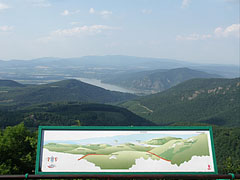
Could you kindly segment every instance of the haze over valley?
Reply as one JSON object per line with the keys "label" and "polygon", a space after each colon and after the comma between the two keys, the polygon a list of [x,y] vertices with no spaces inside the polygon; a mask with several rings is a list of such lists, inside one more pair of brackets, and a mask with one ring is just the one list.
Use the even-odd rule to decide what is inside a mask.
{"label": "haze over valley", "polygon": [[89,56],[78,58],[43,58],[31,60],[22,60],[0,61],[1,68],[0,77],[2,79],[14,80],[23,84],[44,84],[61,80],[72,79],[77,79],[109,90],[141,94],[149,94],[159,92],[169,88],[182,82],[194,78],[218,78],[222,77],[229,78],[239,77],[239,67],[231,65],[211,65],[190,63],[182,61],[166,59],[125,56],[115,55],[117,56]]}

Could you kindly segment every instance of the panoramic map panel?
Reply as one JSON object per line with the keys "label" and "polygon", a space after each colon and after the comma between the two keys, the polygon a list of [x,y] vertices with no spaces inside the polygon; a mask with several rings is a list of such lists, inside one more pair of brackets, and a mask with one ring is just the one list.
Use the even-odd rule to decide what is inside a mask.
{"label": "panoramic map panel", "polygon": [[212,150],[209,131],[204,130],[196,131],[191,130],[175,131],[165,131],[161,130],[155,131],[142,131],[96,130],[86,130],[82,131],[70,130],[43,130],[43,137],[41,167],[42,172],[214,172],[214,166],[212,154]]}

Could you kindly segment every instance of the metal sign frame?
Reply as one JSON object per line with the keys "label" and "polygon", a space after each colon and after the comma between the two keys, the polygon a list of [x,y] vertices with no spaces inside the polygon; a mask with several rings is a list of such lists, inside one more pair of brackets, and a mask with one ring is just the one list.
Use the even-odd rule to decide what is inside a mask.
{"label": "metal sign frame", "polygon": [[[61,175],[67,174],[94,175],[143,175],[172,174],[218,174],[216,159],[214,146],[213,139],[212,128],[208,126],[161,126],[163,127],[155,126],[128,127],[126,126],[39,126],[38,137],[37,153],[36,160],[36,165],[35,174],[40,175],[52,175],[63,174]],[[189,132],[198,131],[207,131],[210,137],[208,143],[210,140],[210,145],[209,149],[214,167],[210,172],[200,172],[198,171],[194,172],[182,171],[184,172],[175,171],[167,172],[169,171],[164,172],[154,171],[144,171],[138,172],[140,171],[134,172],[130,171],[126,172],[121,170],[117,172],[113,171],[102,171],[90,172],[62,171],[64,172],[45,171],[41,169],[43,161],[42,157],[43,151],[44,133],[49,131],[56,132],[65,131],[69,131],[74,132],[78,131],[83,132],[89,131],[94,132],[101,132],[99,131],[108,132],[120,132],[118,131],[125,132],[150,132],[152,133],[161,131],[168,132],[175,131],[173,132],[185,131]],[[148,152],[156,156],[156,153]]]}

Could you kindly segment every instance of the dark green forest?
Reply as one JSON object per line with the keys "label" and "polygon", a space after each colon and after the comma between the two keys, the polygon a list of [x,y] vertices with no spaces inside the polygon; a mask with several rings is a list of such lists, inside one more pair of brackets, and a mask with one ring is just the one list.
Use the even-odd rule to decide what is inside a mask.
{"label": "dark green forest", "polygon": [[234,79],[193,79],[182,83],[163,92],[147,96],[141,97],[137,99],[123,103],[121,106],[126,108],[138,115],[155,123],[159,125],[170,125],[177,122],[197,122],[217,125],[224,126],[240,126],[240,78],[236,78]]}
{"label": "dark green forest", "polygon": [[8,81],[0,80],[0,104],[5,106],[7,105],[11,106],[24,107],[29,106],[33,104],[40,104],[53,102],[74,101],[78,101],[91,103],[95,102],[96,103],[112,103],[130,100],[131,99],[136,98],[136,95],[131,94],[127,93],[123,93],[114,91],[111,91],[95,86],[73,79],[64,80],[52,83],[40,85],[35,85],[17,86],[13,86],[13,81]]}
{"label": "dark green forest", "polygon": [[17,125],[22,122],[29,128],[35,130],[37,129],[39,125],[50,126],[70,126],[75,125],[77,120],[81,121],[81,126],[132,126],[148,126],[155,125],[154,123],[136,115],[126,109],[119,107],[110,105],[100,104],[90,104],[74,102],[68,102],[66,103],[51,103],[33,106],[19,110],[0,110],[0,126],[3,129],[9,126]]}

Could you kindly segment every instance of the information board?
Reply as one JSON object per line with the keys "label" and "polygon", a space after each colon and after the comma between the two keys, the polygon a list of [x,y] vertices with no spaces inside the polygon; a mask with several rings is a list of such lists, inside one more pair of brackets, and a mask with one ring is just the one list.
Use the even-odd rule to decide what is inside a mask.
{"label": "information board", "polygon": [[80,127],[58,126],[60,127],[39,126],[39,134],[37,155],[36,168],[36,174],[96,174],[147,174],[170,173],[209,174],[216,174],[217,170],[212,133],[211,127],[179,127],[175,126],[169,127]]}

